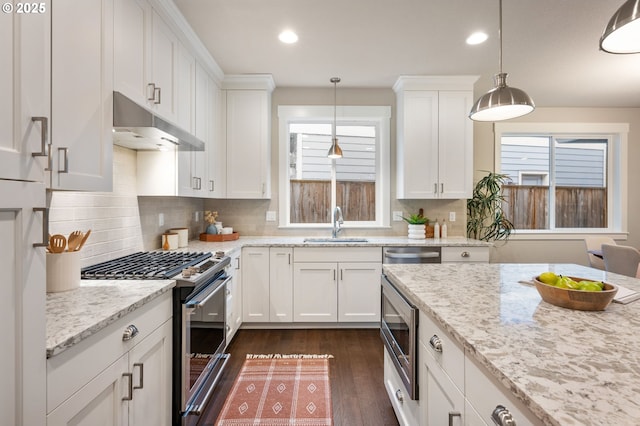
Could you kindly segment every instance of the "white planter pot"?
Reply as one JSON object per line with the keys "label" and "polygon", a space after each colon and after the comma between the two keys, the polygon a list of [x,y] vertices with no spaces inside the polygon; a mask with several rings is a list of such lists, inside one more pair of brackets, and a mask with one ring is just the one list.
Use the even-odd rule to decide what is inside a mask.
{"label": "white planter pot", "polygon": [[425,239],[426,237],[426,225],[424,224],[409,224],[408,227],[408,238],[413,239]]}

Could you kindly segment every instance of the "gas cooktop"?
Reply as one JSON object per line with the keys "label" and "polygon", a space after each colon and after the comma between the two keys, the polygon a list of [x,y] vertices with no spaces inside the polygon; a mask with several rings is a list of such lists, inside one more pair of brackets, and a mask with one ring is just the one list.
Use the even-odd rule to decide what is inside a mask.
{"label": "gas cooktop", "polygon": [[104,279],[112,280],[137,279],[141,280],[146,279],[169,279],[174,277],[179,274],[184,268],[198,264],[211,257],[213,253],[207,252],[176,252],[155,251],[151,252],[140,252],[93,265],[81,269],[81,279]]}

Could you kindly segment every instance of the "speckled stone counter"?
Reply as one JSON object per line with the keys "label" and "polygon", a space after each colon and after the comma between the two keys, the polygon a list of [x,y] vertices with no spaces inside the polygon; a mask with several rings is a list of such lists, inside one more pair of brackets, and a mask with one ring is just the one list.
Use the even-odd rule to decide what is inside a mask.
{"label": "speckled stone counter", "polygon": [[549,264],[446,264],[440,265],[384,265],[383,271],[420,309],[438,322],[463,345],[467,354],[475,358],[505,386],[504,392],[510,391],[547,425],[640,425],[640,300],[626,305],[613,303],[603,312],[586,312],[561,308],[543,302],[534,287],[518,283],[547,270],[562,274],[600,280],[621,285],[632,290],[640,291],[640,280],[577,265]]}
{"label": "speckled stone counter", "polygon": [[62,352],[162,294],[172,289],[176,285],[174,280],[123,280],[119,281],[101,280],[82,280],[79,288],[70,291],[47,294],[46,303],[46,316],[47,320],[46,331],[46,355],[48,359]]}

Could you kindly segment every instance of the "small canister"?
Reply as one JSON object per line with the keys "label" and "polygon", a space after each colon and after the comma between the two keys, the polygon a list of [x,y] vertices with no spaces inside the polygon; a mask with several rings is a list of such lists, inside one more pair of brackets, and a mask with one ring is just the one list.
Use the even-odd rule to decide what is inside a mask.
{"label": "small canister", "polygon": [[188,228],[174,228],[167,231],[173,233],[177,233],[179,238],[178,245],[178,247],[182,248],[188,246]]}
{"label": "small canister", "polygon": [[178,248],[179,246],[179,237],[178,233],[171,232],[167,232],[167,233],[162,234],[162,249],[167,250],[173,250]]}

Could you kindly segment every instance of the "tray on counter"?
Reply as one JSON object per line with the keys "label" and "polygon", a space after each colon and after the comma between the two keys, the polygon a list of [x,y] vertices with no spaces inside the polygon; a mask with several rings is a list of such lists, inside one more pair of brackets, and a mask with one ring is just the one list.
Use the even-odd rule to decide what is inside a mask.
{"label": "tray on counter", "polygon": [[239,239],[239,232],[234,232],[230,234],[212,234],[202,233],[198,236],[200,241],[213,242],[219,242],[230,241]]}

